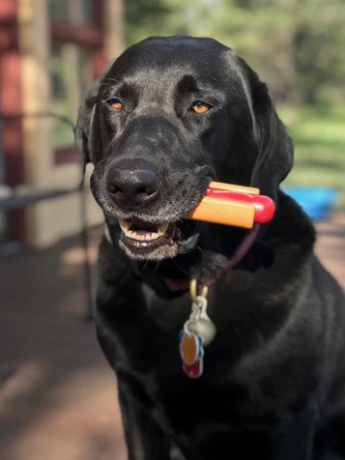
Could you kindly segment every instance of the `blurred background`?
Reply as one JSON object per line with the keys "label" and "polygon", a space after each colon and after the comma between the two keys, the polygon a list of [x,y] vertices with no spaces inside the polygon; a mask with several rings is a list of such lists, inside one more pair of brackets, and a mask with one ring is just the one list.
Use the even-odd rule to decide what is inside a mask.
{"label": "blurred background", "polygon": [[[91,314],[90,294],[94,294],[94,282],[97,245],[102,232],[102,217],[88,190],[82,195],[79,186],[82,166],[70,125],[64,120],[53,118],[51,112],[75,122],[80,99],[87,85],[102,72],[108,60],[119,55],[124,48],[148,36],[183,34],[214,37],[239,52],[268,85],[280,115],[294,140],[296,157],[294,168],[283,187],[297,199],[315,221],[319,236],[316,250],[323,262],[345,287],[345,226],[345,1],[339,0],[0,0],[0,453],[3,460],[121,460],[126,458],[116,394],[116,383],[96,344]],[[90,231],[88,245],[85,237],[85,222]],[[87,168],[86,183],[93,169]]]}

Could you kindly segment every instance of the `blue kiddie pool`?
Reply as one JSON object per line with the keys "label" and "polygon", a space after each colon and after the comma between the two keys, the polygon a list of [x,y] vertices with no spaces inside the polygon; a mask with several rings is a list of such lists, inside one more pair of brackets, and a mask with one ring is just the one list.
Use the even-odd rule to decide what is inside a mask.
{"label": "blue kiddie pool", "polygon": [[336,201],[338,196],[338,191],[335,189],[330,187],[312,186],[289,186],[284,186],[283,191],[294,199],[304,210],[313,221],[320,221],[324,220],[328,217],[332,207]]}

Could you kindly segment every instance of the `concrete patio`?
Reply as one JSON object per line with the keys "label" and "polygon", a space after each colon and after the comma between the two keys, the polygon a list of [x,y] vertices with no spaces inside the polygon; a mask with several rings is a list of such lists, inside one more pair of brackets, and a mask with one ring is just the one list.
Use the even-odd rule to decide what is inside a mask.
{"label": "concrete patio", "polygon": [[[12,258],[0,261],[0,456],[2,460],[126,460],[126,455],[116,394],[116,382],[96,343],[93,324],[85,321],[83,317],[86,300],[83,288],[82,269],[83,252],[74,238],[63,242],[51,249],[39,252],[28,251]],[[326,266],[345,287],[345,213],[333,214],[329,221],[318,225],[319,234],[317,252]],[[95,261],[100,230],[93,230],[91,237],[91,258]]]}

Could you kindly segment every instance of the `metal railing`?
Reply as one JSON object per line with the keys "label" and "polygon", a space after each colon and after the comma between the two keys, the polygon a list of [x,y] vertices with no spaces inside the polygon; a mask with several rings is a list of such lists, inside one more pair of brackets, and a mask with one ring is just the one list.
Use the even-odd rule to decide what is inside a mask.
{"label": "metal railing", "polygon": [[[76,193],[80,193],[80,206],[81,226],[82,228],[80,233],[81,243],[84,250],[84,278],[86,297],[86,319],[94,319],[94,307],[92,287],[91,267],[89,255],[89,241],[87,217],[86,195],[83,178],[78,185],[72,188],[49,190],[36,190],[34,189],[22,190],[18,193],[15,188],[9,188],[10,193],[0,198],[0,212],[7,212],[16,209],[25,208],[40,203],[44,201],[53,200],[58,198]],[[54,117],[70,125],[73,130],[73,123],[68,118],[49,112],[42,112],[31,114],[22,114],[7,116],[6,119],[11,118],[38,117]],[[1,135],[2,120],[5,116],[0,113],[0,164],[4,165],[4,155],[2,150]],[[0,185],[4,180],[4,174],[0,169],[1,178]]]}

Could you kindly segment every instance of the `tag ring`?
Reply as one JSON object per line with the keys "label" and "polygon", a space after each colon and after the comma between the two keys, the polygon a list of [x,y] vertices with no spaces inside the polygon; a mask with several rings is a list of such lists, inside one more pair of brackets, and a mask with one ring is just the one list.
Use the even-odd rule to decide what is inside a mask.
{"label": "tag ring", "polygon": [[190,295],[194,303],[196,301],[198,296],[200,296],[206,298],[208,293],[208,287],[206,286],[202,286],[200,295],[199,293],[198,295],[198,290],[197,279],[195,278],[193,278],[190,283]]}

